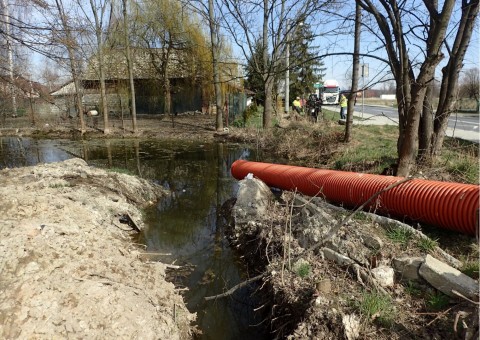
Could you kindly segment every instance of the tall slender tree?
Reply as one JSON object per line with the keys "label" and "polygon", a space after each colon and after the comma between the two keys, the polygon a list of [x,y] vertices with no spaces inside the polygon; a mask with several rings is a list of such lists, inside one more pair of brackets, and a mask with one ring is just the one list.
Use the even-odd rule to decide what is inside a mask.
{"label": "tall slender tree", "polygon": [[132,60],[130,47],[129,26],[129,19],[127,13],[127,0],[122,0],[122,7],[124,35],[125,50],[129,82],[129,87],[130,107],[132,119],[132,123],[133,133],[136,134],[138,133],[137,121],[136,112],[135,87],[134,80],[134,71],[133,73],[134,66]]}
{"label": "tall slender tree", "polygon": [[[108,4],[108,0],[101,1],[89,0],[91,10],[93,14],[94,20],[93,26],[95,31],[96,43],[97,48],[96,53],[98,65],[98,71],[100,83],[100,91],[101,105],[104,123],[104,134],[110,134],[108,104],[106,92],[104,57],[104,20]],[[86,15],[87,19],[88,15]]]}
{"label": "tall slender tree", "polygon": [[347,118],[344,141],[349,143],[351,139],[351,132],[353,124],[353,110],[358,88],[359,73],[360,59],[359,52],[360,54],[360,45],[361,41],[360,37],[361,31],[362,14],[360,5],[356,2],[355,19],[354,41],[353,62],[353,68],[352,77],[351,90],[348,96],[347,114]]}
{"label": "tall slender tree", "polygon": [[74,84],[75,90],[75,99],[77,115],[79,117],[81,134],[83,135],[86,131],[84,117],[83,118],[82,89],[80,78],[80,73],[78,69],[78,65],[79,63],[76,57],[76,53],[75,48],[77,47],[77,43],[72,32],[72,28],[69,23],[69,19],[64,8],[63,0],[55,0],[55,4],[62,27],[62,31],[58,32],[60,36],[59,39],[67,50],[70,69]]}
{"label": "tall slender tree", "polygon": [[224,116],[223,108],[220,78],[218,63],[219,54],[220,50],[219,29],[219,23],[215,17],[214,4],[213,0],[208,0],[209,23],[211,42],[212,65],[213,67],[213,78],[214,90],[216,106],[216,130],[219,131],[223,130],[223,114]]}

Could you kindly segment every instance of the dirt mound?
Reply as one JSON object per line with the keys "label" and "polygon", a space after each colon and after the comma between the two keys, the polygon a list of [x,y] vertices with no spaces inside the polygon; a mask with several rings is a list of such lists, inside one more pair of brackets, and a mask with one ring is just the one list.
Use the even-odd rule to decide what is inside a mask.
{"label": "dirt mound", "polygon": [[195,318],[186,308],[182,298],[175,292],[174,285],[165,281],[165,266],[160,263],[147,263],[142,260],[141,249],[131,242],[132,226],[143,228],[141,214],[138,207],[152,203],[162,196],[167,195],[162,189],[136,177],[93,168],[80,159],[73,159],[63,162],[13,169],[5,169],[0,172],[0,211],[2,218],[0,229],[0,334],[2,338],[109,338],[180,339],[190,336],[190,324]]}
{"label": "dirt mound", "polygon": [[[230,238],[234,246],[255,270],[251,275],[259,276],[263,271],[263,280],[258,291],[265,295],[263,309],[272,310],[268,322],[271,332],[280,338],[299,339],[431,339],[447,338],[478,339],[478,297],[478,282],[456,270],[461,264],[418,230],[391,219],[363,212],[351,215],[349,211],[330,205],[321,199],[305,197],[286,191],[276,200],[263,182],[254,178],[240,181],[236,202],[232,207],[232,226]],[[445,289],[449,278],[453,285],[463,281],[468,282],[462,294],[457,295],[450,289]],[[429,276],[426,269],[428,265],[439,263],[441,271],[438,280]]]}

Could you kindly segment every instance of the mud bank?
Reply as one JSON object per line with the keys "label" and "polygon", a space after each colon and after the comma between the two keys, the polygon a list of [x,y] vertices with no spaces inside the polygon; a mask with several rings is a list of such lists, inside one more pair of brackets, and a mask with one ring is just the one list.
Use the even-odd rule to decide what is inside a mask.
{"label": "mud bank", "polygon": [[0,338],[111,338],[182,339],[191,337],[191,324],[195,318],[186,308],[182,298],[171,283],[165,282],[165,266],[160,263],[148,263],[142,255],[142,248],[131,242],[134,227],[143,228],[140,208],[156,201],[167,194],[163,189],[136,177],[89,167],[82,159],[73,159],[62,162],[0,171],[0,272]]}
{"label": "mud bank", "polygon": [[[444,338],[478,339],[478,281],[466,276],[454,268],[462,264],[433,243],[426,243],[426,237],[421,232],[399,222],[367,213],[350,214],[351,212],[328,204],[319,198],[311,198],[285,191],[278,200],[263,182],[254,178],[241,180],[236,200],[230,201],[232,221],[229,237],[233,245],[249,263],[251,277],[263,274],[257,293],[264,296],[264,304],[258,308],[268,310],[270,315],[264,322],[274,337],[293,339],[436,339]],[[410,235],[398,243],[397,235]],[[437,270],[441,275],[429,275]],[[456,289],[463,291],[460,295],[455,294]],[[447,280],[451,286],[446,289]]]}

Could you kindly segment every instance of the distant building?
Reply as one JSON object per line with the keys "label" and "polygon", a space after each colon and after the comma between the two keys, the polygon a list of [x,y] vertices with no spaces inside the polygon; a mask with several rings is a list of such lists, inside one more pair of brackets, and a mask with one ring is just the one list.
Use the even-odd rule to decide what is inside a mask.
{"label": "distant building", "polygon": [[[201,62],[190,61],[191,56],[181,51],[170,52],[167,70],[163,67],[165,55],[163,49],[134,49],[132,54],[136,109],[137,114],[165,114],[165,108],[164,73],[168,77],[170,88],[170,113],[202,110],[204,112],[211,112],[213,93],[210,76],[205,73],[208,67],[200,68]],[[123,49],[110,50],[104,57],[105,62],[104,67],[107,102],[109,114],[126,115],[130,114],[128,69]],[[82,88],[82,102],[85,109],[92,109],[101,110],[101,103],[98,61],[96,57],[92,57],[88,63],[81,80]],[[243,77],[238,63],[232,62],[223,62],[221,71],[222,89],[227,100],[228,94],[241,92]],[[72,81],[51,94],[55,99],[56,106],[65,114],[70,115],[75,112],[75,91]]]}

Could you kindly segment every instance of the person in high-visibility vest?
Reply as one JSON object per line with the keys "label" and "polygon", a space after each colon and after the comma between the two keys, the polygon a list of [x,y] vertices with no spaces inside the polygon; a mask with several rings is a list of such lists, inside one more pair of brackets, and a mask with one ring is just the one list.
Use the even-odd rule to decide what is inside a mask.
{"label": "person in high-visibility vest", "polygon": [[339,102],[340,106],[340,119],[346,119],[346,113],[347,103],[347,99],[344,94],[341,94]]}
{"label": "person in high-visibility vest", "polygon": [[301,114],[302,106],[300,99],[300,97],[296,97],[296,98],[293,102],[293,107],[295,111],[299,114]]}

